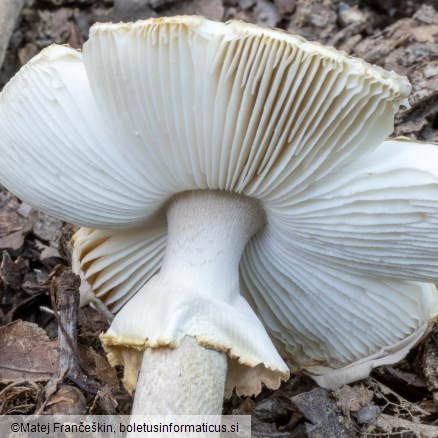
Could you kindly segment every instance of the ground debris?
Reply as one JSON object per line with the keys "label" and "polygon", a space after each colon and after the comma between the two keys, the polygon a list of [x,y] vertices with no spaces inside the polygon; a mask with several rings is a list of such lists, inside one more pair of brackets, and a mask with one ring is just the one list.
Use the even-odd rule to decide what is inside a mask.
{"label": "ground debris", "polygon": [[294,396],[291,400],[303,415],[310,422],[306,423],[306,430],[309,438],[353,438],[355,435],[353,431],[348,429],[344,423],[344,417],[340,416],[340,411],[334,400],[329,396],[329,391],[323,388],[318,388],[311,391]]}
{"label": "ground debris", "polygon": [[400,436],[411,436],[417,438],[436,438],[438,435],[438,427],[419,423],[384,414],[380,414],[377,419],[377,426],[385,433],[389,435],[382,435],[385,436],[390,436],[396,433]]}
{"label": "ground debris", "polygon": [[150,0],[139,0],[131,1],[119,0],[115,0],[113,10],[108,12],[108,18],[113,21],[132,21],[138,19],[146,19],[157,16],[156,12],[154,10],[150,5]]}
{"label": "ground debris", "polygon": [[45,406],[45,414],[54,415],[84,415],[86,412],[86,399],[82,392],[76,387],[68,385],[62,385],[50,399]]}
{"label": "ground debris", "polygon": [[42,387],[36,382],[24,380],[17,380],[4,387],[0,390],[0,415],[16,415],[23,414],[23,415],[35,413],[36,406],[38,397],[42,390]]}
{"label": "ground debris", "polygon": [[56,349],[56,342],[50,340],[45,331],[35,324],[18,320],[1,327],[0,328],[0,384],[9,383],[18,380],[24,380],[38,382],[47,380],[56,372],[58,364],[58,355]]}
{"label": "ground debris", "polygon": [[14,262],[7,251],[3,251],[0,266],[0,280],[4,288],[8,287],[14,290],[19,290],[22,284],[24,276],[29,268],[28,264],[26,260],[20,257],[18,257]]}
{"label": "ground debris", "polygon": [[352,53],[363,58],[369,62],[378,64],[388,70],[393,70],[399,74],[407,76],[412,84],[412,93],[409,100],[411,106],[401,111],[397,117],[394,135],[398,136],[403,135],[422,140],[433,141],[438,141],[438,14],[432,5],[424,4],[409,18],[404,18],[396,21],[381,31],[360,40],[352,49]]}
{"label": "ground debris", "polygon": [[321,2],[317,0],[298,0],[296,3],[296,7],[295,12],[292,16],[287,30],[292,33],[298,34],[310,40],[317,40],[323,43],[327,43],[330,38],[339,30],[337,23],[337,16],[335,6],[329,2]]}
{"label": "ground debris", "polygon": [[0,192],[0,249],[8,249],[17,250],[23,246],[25,236],[32,229],[36,219],[34,214],[23,216],[20,211],[20,203],[16,197],[6,192]]}

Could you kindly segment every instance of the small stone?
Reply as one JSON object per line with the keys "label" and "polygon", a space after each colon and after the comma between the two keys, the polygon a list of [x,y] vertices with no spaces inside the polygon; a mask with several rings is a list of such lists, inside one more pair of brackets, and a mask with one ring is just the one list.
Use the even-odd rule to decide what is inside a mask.
{"label": "small stone", "polygon": [[279,13],[282,14],[291,14],[295,11],[296,5],[296,0],[274,0],[274,3],[278,9]]}
{"label": "small stone", "polygon": [[358,423],[361,424],[375,424],[380,411],[379,407],[372,401],[369,404],[359,409],[356,414],[356,418]]}
{"label": "small stone", "polygon": [[256,24],[264,26],[275,27],[281,19],[281,15],[279,14],[278,10],[274,4],[270,3],[265,0],[258,0],[255,10],[256,20]]}
{"label": "small stone", "polygon": [[358,25],[366,22],[369,14],[355,6],[356,7],[340,7],[338,14],[338,20],[341,27],[345,27],[353,25]]}
{"label": "small stone", "polygon": [[427,65],[423,71],[423,74],[426,79],[427,79],[438,76],[438,63],[434,62],[431,62],[431,63]]}

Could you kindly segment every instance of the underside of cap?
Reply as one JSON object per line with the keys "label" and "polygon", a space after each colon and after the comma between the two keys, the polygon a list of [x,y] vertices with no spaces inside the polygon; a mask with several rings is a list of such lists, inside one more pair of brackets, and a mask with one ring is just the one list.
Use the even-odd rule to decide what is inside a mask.
{"label": "underside of cap", "polygon": [[[340,368],[335,368],[328,366],[321,365],[309,366],[304,371],[311,376],[319,385],[328,389],[336,389],[346,384],[367,378],[372,370],[379,366],[392,364],[398,362],[403,359],[414,346],[418,344],[431,329],[437,320],[434,318],[407,337],[393,345],[386,346],[376,353]],[[291,368],[295,367],[292,364]]]}
{"label": "underside of cap", "polygon": [[26,64],[2,90],[0,99],[0,181],[12,192],[31,205],[53,216],[78,225],[112,229],[135,227],[153,217],[156,210],[156,201],[152,201],[153,184],[148,188],[147,175],[136,173],[130,163],[133,159],[128,151],[111,135],[111,131],[101,117],[100,110],[93,97],[82,59],[82,53],[67,46],[51,45]]}
{"label": "underside of cap", "polygon": [[[185,336],[193,337],[203,347],[225,353],[229,360],[226,393],[230,394],[235,386],[238,393],[249,395],[259,393],[262,383],[275,389],[288,375],[288,369],[277,353],[260,321],[239,293],[238,278],[238,265],[241,253],[248,238],[263,225],[263,215],[258,203],[253,200],[227,193],[213,191],[182,194],[171,201],[167,211],[167,243],[166,238],[166,224],[159,217],[155,226],[114,234],[104,231],[81,229],[73,238],[73,268],[82,278],[81,303],[90,302],[97,306],[101,301],[112,310],[117,310],[126,303],[114,319],[109,330],[101,339],[113,365],[124,364],[126,387],[134,389],[142,354],[148,348],[177,348]],[[158,267],[161,271],[151,278]],[[163,260],[165,245],[166,255]]]}
{"label": "underside of cap", "polygon": [[84,45],[84,61],[95,98],[116,135],[129,143],[138,160],[138,167],[144,169],[166,197],[185,190],[215,189],[241,193],[269,203],[286,193],[293,195],[299,193],[312,181],[319,180],[343,165],[371,152],[393,130],[393,117],[400,104],[405,104],[410,88],[406,79],[329,48],[283,32],[259,27],[241,22],[217,23],[197,17],[171,17],[119,24],[103,23],[92,26],[90,40]]}
{"label": "underside of cap", "polygon": [[[267,208],[268,226],[247,244],[240,266],[244,296],[256,311],[292,370],[305,370],[322,385],[330,388],[365,377],[375,366],[397,362],[424,336],[438,314],[438,295],[433,285],[421,282],[436,281],[438,188],[438,172],[434,164],[438,159],[438,149],[435,145],[399,140],[388,140],[366,159],[352,164],[318,184],[309,186],[306,196],[294,198],[295,203],[289,212],[281,212],[287,207],[279,205],[274,211]],[[89,272],[112,271],[111,264],[119,262],[117,246],[113,246],[114,260],[98,258],[104,251],[98,249],[101,243],[92,236],[87,244],[96,249],[95,256],[91,251],[87,261],[95,260],[99,263]],[[148,257],[137,258],[135,250],[122,253],[128,265],[139,263],[140,269],[150,273]],[[113,276],[119,296],[118,309],[133,291],[117,276]],[[113,363],[122,363],[121,353],[117,352]],[[155,257],[160,258],[164,250],[164,243]],[[132,376],[136,376],[137,368],[133,366]],[[114,235],[110,239],[123,242]]]}
{"label": "underside of cap", "polygon": [[300,196],[286,197],[274,207],[266,207],[268,227],[248,243],[241,264],[244,294],[253,307],[259,309],[259,315],[291,369],[308,371],[322,385],[332,387],[366,377],[374,366],[397,362],[421,339],[434,322],[438,313],[438,294],[434,285],[437,281],[436,262],[438,258],[438,172],[435,164],[438,159],[437,145],[395,139],[385,141],[375,152],[327,177],[320,183],[312,184]]}
{"label": "underside of cap", "polygon": [[390,72],[378,66],[370,64],[359,58],[353,57],[332,47],[322,45],[318,42],[311,42],[298,35],[294,35],[279,29],[274,29],[257,25],[239,20],[232,20],[224,23],[212,21],[199,16],[173,16],[167,17],[151,18],[147,20],[140,20],[130,23],[95,23],[90,30],[90,37],[99,37],[102,33],[121,34],[140,32],[145,33],[154,28],[161,28],[168,32],[167,38],[164,34],[159,36],[166,39],[176,36],[172,28],[179,27],[184,27],[190,32],[198,33],[206,39],[223,38],[228,41],[242,39],[255,36],[261,36],[268,40],[283,41],[290,45],[296,46],[301,50],[311,55],[315,54],[342,64],[349,65],[356,70],[356,73],[374,77],[380,82],[386,82],[393,89],[394,95],[404,99],[410,92],[410,84],[406,78],[402,78],[394,72]]}
{"label": "underside of cap", "polygon": [[160,215],[145,227],[137,229],[118,232],[111,231],[82,228],[73,236],[71,243],[72,249],[72,270],[81,277],[80,293],[82,306],[99,300],[113,313],[117,313],[130,298],[148,281],[159,271],[163,258],[167,237],[167,228],[165,218]]}
{"label": "underside of cap", "polygon": [[[305,369],[317,366],[337,369],[378,353],[383,346],[397,345],[431,319],[433,312],[426,309],[424,303],[436,300],[436,292],[417,284],[397,280],[400,270],[387,270],[382,281],[369,271],[355,277],[336,263],[319,272],[321,258],[331,260],[327,255],[313,259],[299,235],[312,225],[312,217],[300,223],[298,209],[312,203],[311,189],[324,187],[327,179],[372,153],[392,130],[394,114],[409,92],[407,80],[335,51],[287,34],[240,23],[214,23],[195,17],[175,17],[127,24],[98,24],[92,30],[92,35],[84,50],[84,59],[96,101],[101,102],[104,116],[138,153],[139,164],[166,193],[173,194],[179,191],[215,189],[237,192],[260,200],[267,212],[268,223],[265,233],[250,242],[244,254],[241,270],[246,296],[266,325],[272,337],[289,348],[281,350],[299,364],[293,369]],[[385,295],[394,295],[392,302],[400,300],[401,314],[407,314],[410,306],[416,309],[404,324],[395,322],[395,311],[385,311]],[[350,322],[357,320],[358,331],[349,340]],[[328,319],[338,313],[340,325],[334,328]],[[115,62],[91,64],[95,57],[102,60],[110,58]],[[375,327],[367,336],[366,329],[371,320]],[[361,316],[358,310],[362,304],[368,313]],[[381,327],[378,321],[387,317],[389,322]],[[132,53],[144,53],[145,57],[132,58]],[[288,237],[287,249],[284,244],[283,230]],[[113,98],[109,103],[106,97],[110,92]],[[343,239],[341,230],[335,237]]]}
{"label": "underside of cap", "polygon": [[[3,90],[0,99],[0,175],[4,185],[30,204],[57,217],[82,226],[104,229],[134,228],[147,224],[173,195],[187,190],[216,189],[245,194],[270,204],[286,194],[297,195],[313,181],[319,180],[340,167],[372,151],[392,129],[394,113],[410,91],[406,79],[336,51],[285,33],[240,22],[217,23],[197,17],[172,17],[125,24],[98,24],[92,27],[83,54],[65,46],[51,46],[26,65]],[[16,177],[18,168],[29,177],[25,181]]]}

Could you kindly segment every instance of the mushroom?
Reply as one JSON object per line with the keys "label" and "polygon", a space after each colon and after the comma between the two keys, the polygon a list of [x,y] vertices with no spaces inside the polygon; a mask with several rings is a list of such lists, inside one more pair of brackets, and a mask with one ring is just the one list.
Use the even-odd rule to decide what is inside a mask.
{"label": "mushroom", "polygon": [[198,17],[172,17],[129,23],[95,24],[82,53],[64,46],[50,46],[21,69],[0,94],[0,177],[3,184],[28,203],[56,217],[83,226],[74,237],[73,266],[82,278],[82,303],[95,302],[117,314],[102,341],[112,363],[125,365],[125,385],[136,390],[134,413],[220,414],[223,394],[258,394],[262,383],[274,389],[293,372],[303,370],[328,389],[366,377],[374,366],[396,362],[423,337],[437,313],[436,279],[438,206],[438,149],[433,145],[384,138],[393,130],[393,116],[410,91],[408,80],[331,49],[286,33],[239,22],[217,23]]}

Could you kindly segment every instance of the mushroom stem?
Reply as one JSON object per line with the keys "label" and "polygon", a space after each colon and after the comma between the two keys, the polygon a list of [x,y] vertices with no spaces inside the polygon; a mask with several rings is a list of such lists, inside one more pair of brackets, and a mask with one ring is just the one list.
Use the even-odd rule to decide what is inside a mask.
{"label": "mushroom stem", "polygon": [[[165,253],[160,272],[141,288],[133,298],[116,316],[107,334],[102,337],[105,347],[112,357],[121,351],[125,368],[125,385],[132,388],[132,378],[137,376],[138,368],[134,371],[128,363],[135,362],[138,367],[138,351],[144,350],[139,381],[136,386],[136,398],[134,404],[134,414],[220,414],[227,369],[227,352],[234,347],[232,339],[246,338],[244,333],[237,333],[239,325],[235,323],[236,318],[250,322],[247,327],[253,327],[252,336],[261,323],[240,293],[239,274],[239,263],[247,241],[265,224],[265,214],[259,202],[243,196],[220,191],[205,191],[183,192],[171,199],[166,208],[168,227],[168,236]],[[267,334],[263,331],[257,331],[259,338]],[[125,345],[134,347],[123,352]],[[258,365],[257,358],[253,358],[254,366]],[[263,343],[270,342],[267,336]],[[242,342],[249,345],[251,340]]]}
{"label": "mushroom stem", "polygon": [[168,225],[168,237],[166,249],[159,276],[162,282],[170,282],[188,288],[202,296],[224,301],[228,301],[240,296],[239,273],[239,265],[243,250],[248,241],[265,223],[265,213],[259,202],[245,196],[217,190],[200,190],[180,193],[169,202],[166,210]]}
{"label": "mushroom stem", "polygon": [[178,348],[147,349],[144,354],[133,407],[132,415],[150,415],[154,414],[167,415],[199,414],[206,415],[221,415],[227,367],[227,359],[226,354],[200,346],[193,337],[186,336]]}

